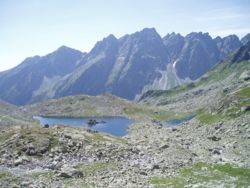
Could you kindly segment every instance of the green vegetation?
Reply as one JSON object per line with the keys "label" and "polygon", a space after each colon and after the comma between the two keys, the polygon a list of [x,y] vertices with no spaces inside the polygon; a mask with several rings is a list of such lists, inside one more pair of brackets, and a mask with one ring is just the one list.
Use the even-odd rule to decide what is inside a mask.
{"label": "green vegetation", "polygon": [[[7,185],[8,183],[9,187],[13,187],[12,186],[20,184],[21,180],[21,178],[19,177],[14,176],[12,173],[8,172],[0,172],[0,182],[1,182],[0,184],[0,186],[3,185],[6,183]],[[4,184],[1,184],[2,183],[4,183]]]}
{"label": "green vegetation", "polygon": [[199,115],[197,116],[200,122],[204,124],[212,124],[225,119],[228,119],[228,117],[224,115],[218,114],[213,114],[205,112],[201,112],[197,114]]}
{"label": "green vegetation", "polygon": [[51,172],[36,172],[31,174],[31,177],[36,178],[45,178],[51,180],[54,178],[55,174],[54,173],[50,171]]}
{"label": "green vegetation", "polygon": [[230,63],[226,62],[216,65],[212,70],[208,72],[207,76],[202,78],[201,79],[198,83],[197,81],[197,85],[204,85],[225,79],[226,78],[234,73],[238,76],[244,71],[248,69],[250,69],[250,65],[248,61],[244,61],[240,63]]}
{"label": "green vegetation", "polygon": [[5,177],[9,176],[9,174],[5,172],[0,172],[0,179],[7,178]]}
{"label": "green vegetation", "polygon": [[91,134],[91,136],[86,136],[87,140],[92,141],[90,142],[104,141],[109,141],[109,139],[104,135],[100,133],[93,133],[95,134]]}
{"label": "green vegetation", "polygon": [[82,187],[87,188],[92,188],[96,186],[92,185],[88,185],[85,181],[84,179],[78,178],[67,178],[69,179],[64,179],[63,181],[64,185],[68,187],[68,186],[73,187],[80,187],[78,186]]}
{"label": "green vegetation", "polygon": [[226,114],[231,117],[235,117],[240,115],[244,113],[249,113],[249,111],[247,112],[242,111],[241,108],[243,107],[250,106],[250,87],[246,87],[236,92],[234,96],[234,103],[227,109]]}
{"label": "green vegetation", "polygon": [[107,163],[103,162],[95,162],[97,163],[93,163],[86,165],[82,165],[78,166],[78,169],[82,171],[85,176],[90,176],[94,175],[99,172],[107,170],[111,170],[119,167],[119,164],[115,163],[105,162]]}
{"label": "green vegetation", "polygon": [[[240,63],[234,63],[224,62],[217,65],[210,71],[197,82],[179,86],[174,88],[170,90],[163,90],[149,91],[142,96],[142,99],[147,97],[156,98],[161,96],[164,97],[170,97],[180,93],[182,93],[201,85],[207,85],[215,82],[220,81],[226,78],[234,73],[235,74],[239,77],[242,72],[246,70],[250,69],[250,65],[248,61],[244,61]],[[166,103],[162,102],[157,105],[166,105],[164,104]],[[247,92],[249,97],[249,90],[246,90],[242,92]]]}
{"label": "green vegetation", "polygon": [[[71,186],[75,187],[80,186],[86,188],[90,188],[94,186],[91,186],[87,185],[84,179],[80,178],[62,178],[62,180],[65,186]],[[50,171],[51,172],[40,172],[32,173],[31,176],[33,178],[39,178],[46,179],[51,182],[52,181],[56,181],[55,179],[55,175],[54,173]]]}
{"label": "green vegetation", "polygon": [[250,87],[245,87],[247,88],[244,88],[237,92],[237,96],[242,97],[250,97]]}
{"label": "green vegetation", "polygon": [[18,119],[15,118],[10,116],[5,115],[1,115],[0,113],[0,122],[5,125],[5,124],[9,126],[18,125],[24,125],[28,123],[30,122],[26,122],[22,120]]}
{"label": "green vegetation", "polygon": [[138,117],[149,117],[153,119],[155,119],[161,121],[169,121],[173,120],[182,119],[191,114],[189,113],[177,113],[172,111],[168,111],[157,109],[153,109],[143,106],[128,106],[125,108],[123,108],[124,113],[128,116],[133,118]]}
{"label": "green vegetation", "polygon": [[1,144],[12,137],[15,133],[15,131],[14,130],[10,130],[6,131],[5,130],[1,130],[0,135],[0,144]]}
{"label": "green vegetation", "polygon": [[246,187],[250,186],[250,169],[237,167],[233,166],[229,164],[213,164],[203,163],[199,162],[201,163],[197,163],[190,167],[186,167],[179,170],[179,174],[174,177],[151,177],[149,180],[151,184],[158,188],[169,187],[179,188],[184,187],[212,187],[216,185],[223,185],[223,187]]}
{"label": "green vegetation", "polygon": [[227,108],[226,114],[231,117],[239,116],[240,115],[244,113],[245,112],[241,112],[241,107],[248,106],[250,105],[250,99],[245,100],[238,102],[240,103],[235,104],[231,107],[228,109]]}
{"label": "green vegetation", "polygon": [[[142,98],[146,96],[149,97],[157,97],[161,96],[166,97],[170,97],[175,95],[189,90],[195,87],[196,86],[195,83],[190,83],[190,84],[178,86],[173,88],[169,90],[153,90],[149,91],[142,96]],[[163,103],[159,103],[158,105],[164,105],[164,101]]]}
{"label": "green vegetation", "polygon": [[[57,136],[55,136],[53,130],[51,129],[47,129],[43,128],[39,125],[35,126],[32,126],[24,128],[21,128],[18,133],[19,134],[19,138],[24,141],[24,140],[29,142],[30,143],[36,148],[41,148],[42,152],[51,151],[51,149],[59,145],[59,142]],[[19,150],[20,150],[20,147],[15,148]],[[22,143],[24,142],[19,141]],[[44,150],[45,149],[47,150]]]}

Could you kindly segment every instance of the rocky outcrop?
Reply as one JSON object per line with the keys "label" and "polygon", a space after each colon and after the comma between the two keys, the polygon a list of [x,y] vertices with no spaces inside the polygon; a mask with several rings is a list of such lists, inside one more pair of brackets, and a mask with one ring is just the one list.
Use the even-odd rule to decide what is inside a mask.
{"label": "rocky outcrop", "polygon": [[215,41],[220,53],[219,58],[220,60],[224,59],[227,55],[234,51],[238,49],[242,46],[242,44],[238,37],[235,35],[230,35],[228,36],[223,38],[219,37],[217,37],[213,40]]}
{"label": "rocky outcrop", "polygon": [[212,67],[217,63],[219,55],[219,51],[216,46],[216,45],[213,40],[209,35],[208,33],[203,33],[199,32],[201,33],[194,33],[188,34],[185,38],[185,43],[181,51],[180,55],[174,64],[176,70],[179,77],[184,79],[189,77],[192,81],[193,80],[197,79],[205,73]]}

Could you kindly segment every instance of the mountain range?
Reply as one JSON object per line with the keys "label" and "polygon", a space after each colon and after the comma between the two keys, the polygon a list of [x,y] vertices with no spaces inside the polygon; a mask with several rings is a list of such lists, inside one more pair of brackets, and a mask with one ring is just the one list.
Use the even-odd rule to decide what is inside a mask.
{"label": "mountain range", "polygon": [[0,99],[16,105],[22,105],[64,96],[81,94],[96,95],[108,92],[121,97],[132,100],[137,98],[143,93],[149,90],[156,89],[169,89],[181,84],[198,79],[212,68],[216,64],[240,47],[250,41],[250,34],[248,34],[240,40],[236,35],[230,35],[224,38],[220,37],[213,38],[207,33],[197,32],[193,32],[185,36],[174,33],[168,34],[164,37],[161,37],[154,28],[146,28],[141,31],[118,38],[111,35],[96,43],[92,50],[88,53],[83,53],[77,50],[64,46],[45,56],[36,56],[25,59],[21,64],[14,68],[0,73]]}

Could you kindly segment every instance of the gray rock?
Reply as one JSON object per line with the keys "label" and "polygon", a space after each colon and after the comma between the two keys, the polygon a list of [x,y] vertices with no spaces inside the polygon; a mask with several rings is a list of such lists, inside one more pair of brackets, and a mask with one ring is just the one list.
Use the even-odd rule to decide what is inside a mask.
{"label": "gray rock", "polygon": [[26,164],[24,163],[31,161],[25,156],[21,156],[23,157],[20,157],[14,161],[14,165],[17,166],[21,164]]}
{"label": "gray rock", "polygon": [[241,112],[245,112],[250,111],[250,106],[243,106],[245,107],[241,107]]}
{"label": "gray rock", "polygon": [[210,137],[207,138],[213,141],[217,141],[221,140],[221,138],[214,136]]}
{"label": "gray rock", "polygon": [[83,172],[79,170],[72,168],[64,168],[59,172],[58,176],[60,177],[67,178],[78,178],[83,177]]}
{"label": "gray rock", "polygon": [[165,149],[169,148],[169,145],[165,144],[164,143],[161,147],[160,145],[160,149]]}
{"label": "gray rock", "polygon": [[240,75],[239,79],[246,81],[250,80],[250,71],[245,71]]}
{"label": "gray rock", "polygon": [[147,176],[148,175],[145,171],[141,171],[140,174],[141,175]]}

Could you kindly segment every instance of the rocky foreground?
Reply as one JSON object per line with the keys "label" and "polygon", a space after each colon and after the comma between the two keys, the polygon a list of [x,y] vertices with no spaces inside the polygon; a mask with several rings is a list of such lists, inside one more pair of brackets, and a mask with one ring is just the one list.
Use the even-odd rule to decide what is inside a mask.
{"label": "rocky foreground", "polygon": [[42,128],[37,126],[29,127],[14,127],[10,129],[3,129],[1,133],[0,158],[1,167],[0,182],[1,187],[160,187],[181,187],[185,185],[192,187],[219,187],[222,185],[229,187],[246,187],[250,186],[249,178],[250,176],[250,124],[250,116],[246,115],[226,122],[222,121],[209,125],[202,125],[195,118],[182,126],[174,127],[164,127],[151,122],[138,123],[131,127],[130,134],[123,138],[119,138],[95,132],[88,129],[57,126],[46,128]]}
{"label": "rocky foreground", "polygon": [[[109,95],[96,97],[81,96],[64,98],[22,107],[17,109],[13,106],[7,108],[5,103],[5,109],[13,109],[1,111],[0,122],[1,127],[0,138],[0,187],[59,187],[108,187],[113,188],[126,187],[130,188],[151,187],[250,187],[250,91],[248,75],[246,70],[243,74],[229,77],[223,81],[195,86],[173,95],[167,95],[163,94],[144,98],[141,104],[126,101]],[[75,117],[88,116],[122,115],[135,120],[134,125],[130,126],[128,135],[121,137],[116,137],[84,128],[76,128],[56,125],[45,129],[31,119],[33,115],[55,115]],[[174,119],[180,119],[188,115],[194,115],[194,118],[179,125],[171,127],[162,125],[162,121]],[[18,124],[18,117],[23,114],[28,115]]]}

